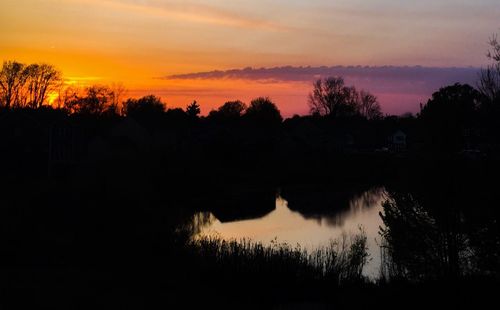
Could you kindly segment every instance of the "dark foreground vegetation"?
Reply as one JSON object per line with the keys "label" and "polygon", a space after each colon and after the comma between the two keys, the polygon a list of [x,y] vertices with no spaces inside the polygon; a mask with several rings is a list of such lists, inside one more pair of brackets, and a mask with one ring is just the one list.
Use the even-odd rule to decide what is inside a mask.
{"label": "dark foreground vegetation", "polygon": [[[271,308],[301,305],[338,308],[395,307],[410,302],[413,306],[480,307],[494,301],[499,287],[499,258],[500,253],[499,214],[495,184],[481,179],[498,174],[500,169],[478,163],[469,163],[469,167],[457,173],[458,164],[418,166],[412,161],[403,166],[394,167],[394,174],[380,176],[373,184],[384,184],[392,197],[384,207],[383,254],[382,273],[378,279],[366,279],[361,272],[368,259],[366,249],[366,236],[361,234],[334,241],[333,246],[306,253],[293,245],[278,244],[265,246],[247,241],[226,241],[218,239],[191,239],[205,220],[192,221],[193,213],[212,209],[231,218],[253,216],[256,207],[273,209],[271,189],[263,188],[257,180],[228,184],[226,189],[209,185],[177,188],[166,182],[165,189],[155,195],[143,197],[134,193],[116,196],[102,188],[98,191],[77,189],[73,181],[46,181],[36,184],[22,184],[30,188],[16,189],[19,184],[5,185],[1,213],[3,263],[1,271],[2,304],[6,309],[46,306],[50,308],[142,308],[204,306],[216,307]],[[319,198],[316,190],[297,191],[294,184],[287,182],[282,193],[293,207],[304,215],[343,212],[342,194],[330,200]],[[368,172],[364,174],[336,174],[328,184],[317,181],[314,186],[329,188],[333,194],[340,188],[355,192],[370,184],[359,185],[354,179],[369,177]],[[301,204],[302,200],[314,200],[315,204]],[[251,192],[252,202],[245,201]]]}
{"label": "dark foreground vegetation", "polygon": [[[8,308],[46,307],[51,308],[154,308],[172,306],[247,307],[379,307],[434,306],[479,308],[495,300],[500,281],[500,218],[497,191],[500,168],[500,46],[492,40],[494,64],[484,70],[477,87],[455,84],[437,91],[417,116],[383,116],[374,96],[345,85],[341,77],[318,80],[310,97],[311,114],[283,120],[278,109],[269,98],[257,98],[247,106],[239,101],[226,103],[203,118],[195,101],[185,109],[167,109],[157,96],[121,100],[122,89],[95,85],[82,90],[64,88],[53,107],[47,106],[47,92],[56,90],[61,77],[50,65],[25,65],[6,61],[0,75],[2,106],[0,113],[0,173],[1,307]],[[368,258],[364,233],[334,241],[331,246],[311,252],[283,244],[265,246],[247,241],[192,238],[204,219],[192,220],[197,211],[211,211],[226,219],[254,218],[274,209],[277,187],[293,209],[307,217],[320,213],[340,213],[351,195],[375,186],[384,186],[389,194],[381,215],[385,225],[381,228],[383,260],[379,279],[366,279],[361,272]]]}

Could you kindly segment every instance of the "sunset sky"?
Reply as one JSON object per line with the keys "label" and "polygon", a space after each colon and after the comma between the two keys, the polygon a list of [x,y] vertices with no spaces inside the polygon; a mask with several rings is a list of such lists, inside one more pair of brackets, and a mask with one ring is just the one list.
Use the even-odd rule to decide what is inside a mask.
{"label": "sunset sky", "polygon": [[[348,82],[373,91],[379,98],[386,113],[417,112],[419,103],[439,87],[438,83],[473,82],[478,68],[486,64],[487,39],[500,28],[500,2],[496,0],[420,0],[415,2],[396,0],[171,0],[0,0],[0,61],[43,62],[51,63],[61,70],[67,80],[81,84],[121,82],[129,89],[128,96],[137,96],[152,93],[159,95],[170,107],[185,106],[194,99],[198,100],[204,113],[228,100],[239,99],[247,101],[256,96],[270,96],[286,116],[307,112],[307,96],[314,78],[321,76],[315,68],[322,66],[362,66],[371,73],[366,78],[361,68],[351,77],[350,71],[344,72]],[[255,72],[251,74],[191,74],[217,70],[242,69],[247,67],[272,69],[263,76]],[[441,79],[427,81],[423,69],[416,66],[444,68],[457,67],[466,69],[441,71]],[[381,66],[393,66],[405,71],[405,80],[397,79]],[[283,66],[303,67],[288,74]],[[331,73],[336,74],[339,67],[333,67]]]}

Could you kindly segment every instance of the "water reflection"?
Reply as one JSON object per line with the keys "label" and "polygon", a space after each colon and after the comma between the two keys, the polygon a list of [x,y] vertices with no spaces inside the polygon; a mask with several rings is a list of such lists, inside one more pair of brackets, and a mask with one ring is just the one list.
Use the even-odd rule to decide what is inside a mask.
{"label": "water reflection", "polygon": [[275,210],[262,217],[252,219],[228,222],[222,222],[210,212],[197,213],[193,219],[193,230],[196,236],[218,236],[225,239],[251,239],[268,245],[272,242],[287,243],[294,246],[298,245],[309,250],[325,245],[332,239],[340,238],[344,234],[350,235],[358,233],[361,226],[368,238],[368,251],[370,255],[369,264],[365,267],[364,274],[373,277],[377,276],[380,264],[379,235],[379,227],[383,225],[379,213],[382,209],[382,205],[386,198],[385,188],[375,188],[352,197],[347,206],[330,206],[330,210],[337,210],[337,212],[317,213],[313,214],[289,209],[287,200],[278,195]]}

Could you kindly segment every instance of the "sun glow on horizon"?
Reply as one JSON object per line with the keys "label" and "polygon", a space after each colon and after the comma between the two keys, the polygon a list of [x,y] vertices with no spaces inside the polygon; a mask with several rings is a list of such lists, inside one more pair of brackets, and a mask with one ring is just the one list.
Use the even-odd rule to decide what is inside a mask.
{"label": "sun glow on horizon", "polygon": [[50,92],[47,96],[47,104],[50,106],[54,106],[54,105],[56,101],[59,97],[59,93],[54,91],[52,92]]}

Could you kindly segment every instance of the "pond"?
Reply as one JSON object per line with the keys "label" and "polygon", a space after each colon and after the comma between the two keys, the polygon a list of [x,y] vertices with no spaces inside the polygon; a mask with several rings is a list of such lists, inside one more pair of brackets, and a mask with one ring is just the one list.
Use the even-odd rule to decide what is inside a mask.
{"label": "pond", "polygon": [[368,262],[363,271],[365,275],[371,278],[375,278],[379,275],[380,265],[380,227],[384,225],[379,214],[382,210],[382,205],[388,195],[384,188],[374,188],[352,196],[349,200],[345,201],[346,205],[327,208],[331,212],[321,212],[309,213],[296,211],[289,208],[289,202],[278,193],[275,202],[275,208],[265,215],[243,220],[220,220],[213,213],[205,212],[195,215],[195,220],[203,223],[195,237],[206,236],[217,236],[227,240],[232,239],[240,240],[247,239],[269,245],[273,243],[286,243],[292,246],[297,245],[310,251],[318,247],[327,245],[330,241],[360,233],[360,228],[366,233],[369,258]]}

